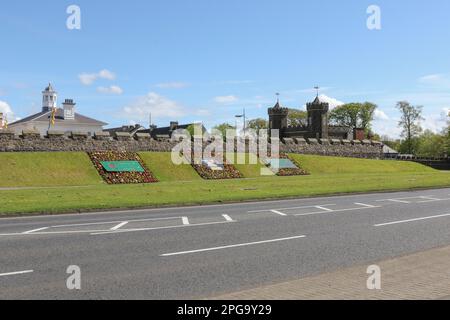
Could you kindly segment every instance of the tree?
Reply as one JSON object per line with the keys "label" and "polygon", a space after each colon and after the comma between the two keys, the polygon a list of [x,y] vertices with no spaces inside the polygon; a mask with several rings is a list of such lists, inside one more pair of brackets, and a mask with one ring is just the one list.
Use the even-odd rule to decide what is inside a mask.
{"label": "tree", "polygon": [[444,138],[445,143],[446,155],[449,156],[450,156],[450,110],[447,114],[447,124],[445,128],[443,129],[442,134]]}
{"label": "tree", "polygon": [[420,121],[425,119],[422,116],[422,106],[414,106],[409,103],[410,102],[402,101],[397,103],[397,108],[401,113],[401,120],[399,121],[399,125],[402,129],[402,137],[405,138],[404,145],[406,150],[408,154],[413,154],[417,146],[417,142],[415,138],[423,131],[420,125]]}
{"label": "tree", "polygon": [[257,118],[249,121],[247,127],[254,130],[255,130],[258,134],[261,129],[268,129],[269,125],[267,120],[261,118]]}
{"label": "tree", "polygon": [[293,127],[302,127],[306,128],[308,125],[307,112],[305,111],[294,109],[289,109],[288,118],[288,126]]}
{"label": "tree", "polygon": [[363,103],[350,103],[337,107],[331,111],[330,115],[330,119],[334,124],[346,127],[353,129],[360,128],[364,129],[367,134],[371,130],[371,124],[374,119],[374,113],[378,105],[368,102]]}
{"label": "tree", "polygon": [[226,137],[227,133],[227,130],[234,130],[235,132],[236,128],[235,127],[228,123],[221,123],[223,124],[216,125],[213,129],[217,130],[221,133],[223,137]]}
{"label": "tree", "polygon": [[429,130],[427,130],[417,138],[417,142],[416,151],[416,155],[422,157],[433,157],[437,158],[445,156],[447,154],[446,145],[446,139],[445,135],[437,134]]}
{"label": "tree", "polygon": [[197,134],[201,134],[202,136],[205,132],[205,128],[204,130],[203,124],[199,123],[194,123],[196,124],[191,124],[186,130],[188,131],[191,136],[192,137],[193,137]]}

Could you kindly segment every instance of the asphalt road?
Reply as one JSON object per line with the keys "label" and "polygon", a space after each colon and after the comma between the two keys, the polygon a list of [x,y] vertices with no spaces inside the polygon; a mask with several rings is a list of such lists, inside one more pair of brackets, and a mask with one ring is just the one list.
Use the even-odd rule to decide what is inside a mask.
{"label": "asphalt road", "polygon": [[[408,254],[450,244],[450,189],[434,190],[248,203],[223,205],[56,216],[13,218],[0,220],[0,299],[190,299],[205,298],[336,270],[354,265],[368,265],[372,262]],[[79,265],[81,272],[81,290],[69,290],[66,285],[68,266]]]}

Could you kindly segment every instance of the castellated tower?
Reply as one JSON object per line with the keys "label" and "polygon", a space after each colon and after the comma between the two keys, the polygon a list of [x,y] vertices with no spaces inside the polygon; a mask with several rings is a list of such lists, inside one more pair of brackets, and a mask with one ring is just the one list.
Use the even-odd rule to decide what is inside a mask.
{"label": "castellated tower", "polygon": [[315,100],[311,103],[307,103],[308,119],[308,130],[313,138],[322,139],[329,139],[328,125],[328,121],[329,103],[321,102],[318,95]]}
{"label": "castellated tower", "polygon": [[278,100],[276,104],[273,108],[268,109],[269,117],[269,130],[279,130],[280,134],[280,137],[283,137],[285,131],[288,127],[288,116],[289,112],[288,108],[282,108]]}

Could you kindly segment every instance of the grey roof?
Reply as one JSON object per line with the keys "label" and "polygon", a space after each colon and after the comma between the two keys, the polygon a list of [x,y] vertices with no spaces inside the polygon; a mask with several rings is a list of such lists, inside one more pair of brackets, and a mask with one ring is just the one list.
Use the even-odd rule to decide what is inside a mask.
{"label": "grey roof", "polygon": [[138,132],[143,131],[146,129],[142,126],[138,124],[134,126],[125,126],[114,128],[110,128],[103,130],[106,132],[112,133],[123,132],[127,132],[133,135]]}
{"label": "grey roof", "polygon": [[[150,133],[154,136],[171,136],[173,130],[171,130],[171,127],[162,127],[160,128],[155,128],[151,130],[149,129],[141,131],[140,132],[146,133]],[[197,124],[194,123],[190,124],[178,125],[175,130],[185,129],[185,130],[189,128],[191,125],[195,125]],[[202,125],[202,128],[203,132],[206,132],[206,128]]]}
{"label": "grey roof", "polygon": [[[64,120],[64,110],[58,107],[55,117],[55,122],[56,124],[60,123],[69,122],[72,124],[96,125],[104,126],[108,124],[107,123],[93,119],[77,113],[76,112],[74,120]],[[10,124],[11,126],[24,123],[33,122],[49,122],[51,114],[51,111],[45,111],[32,115],[20,120]]]}
{"label": "grey roof", "polygon": [[384,145],[383,148],[383,153],[386,154],[399,154],[399,152],[393,149],[386,145]]}

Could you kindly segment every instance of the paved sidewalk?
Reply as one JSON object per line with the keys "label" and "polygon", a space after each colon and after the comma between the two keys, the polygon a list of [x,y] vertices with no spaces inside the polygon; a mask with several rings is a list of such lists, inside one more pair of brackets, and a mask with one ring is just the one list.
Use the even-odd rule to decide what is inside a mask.
{"label": "paved sidewalk", "polygon": [[366,273],[368,265],[353,267],[330,273],[244,291],[218,296],[213,299],[238,300],[326,300],[335,299],[343,300],[396,299],[449,299],[450,295],[450,246],[375,263],[381,268],[381,290],[367,290],[367,280],[370,275]]}

